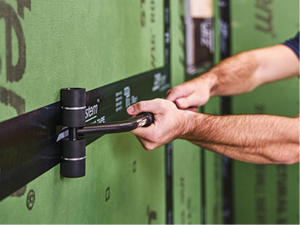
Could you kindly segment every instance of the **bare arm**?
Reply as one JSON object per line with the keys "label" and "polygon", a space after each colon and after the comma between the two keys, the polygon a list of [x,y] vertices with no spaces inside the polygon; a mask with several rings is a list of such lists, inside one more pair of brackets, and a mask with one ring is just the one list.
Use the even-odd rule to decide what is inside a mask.
{"label": "bare arm", "polygon": [[258,86],[267,83],[296,76],[299,74],[299,62],[297,57],[291,49],[284,45],[277,45],[275,46],[259,49],[241,53],[222,61],[208,72],[192,80],[175,87],[169,92],[167,99],[176,103],[179,108],[187,108],[191,106],[199,106],[205,104],[210,97],[218,95],[235,95],[251,91]]}
{"label": "bare arm", "polygon": [[290,164],[299,162],[299,118],[291,118],[267,115],[247,115],[225,116],[215,116],[195,113],[177,109],[175,105],[169,101],[176,103],[177,107],[183,109],[193,106],[199,106],[205,104],[210,97],[216,95],[235,95],[250,91],[259,85],[282,79],[290,78],[299,74],[299,64],[298,59],[292,50],[283,45],[278,45],[272,47],[260,49],[242,53],[227,59],[223,61],[207,73],[188,82],[182,84],[172,89],[167,97],[168,101],[160,99],[138,103],[128,108],[129,115],[136,115],[140,112],[145,111],[151,112],[155,114],[155,123],[147,128],[140,128],[133,131],[146,149],[151,150],[168,142],[174,139],[179,138],[185,139],[213,151],[241,161],[253,163],[278,164]]}
{"label": "bare arm", "polygon": [[210,150],[238,160],[253,163],[276,164],[290,164],[299,162],[299,117],[294,118],[266,115],[244,115],[222,116],[216,116],[196,113],[178,109],[172,102],[161,99],[157,99],[149,101],[142,101],[128,108],[128,113],[134,116],[143,111],[152,112],[155,116],[155,122],[149,128],[139,128],[131,132],[136,135],[146,150],[151,150],[169,142],[170,141],[177,138],[185,139]]}
{"label": "bare arm", "polygon": [[187,113],[186,118],[186,129],[184,134],[180,137],[213,151],[241,161],[253,163],[276,164],[290,164],[299,162],[299,118],[291,118],[278,116],[264,115],[245,115],[223,116],[216,116],[194,113]]}

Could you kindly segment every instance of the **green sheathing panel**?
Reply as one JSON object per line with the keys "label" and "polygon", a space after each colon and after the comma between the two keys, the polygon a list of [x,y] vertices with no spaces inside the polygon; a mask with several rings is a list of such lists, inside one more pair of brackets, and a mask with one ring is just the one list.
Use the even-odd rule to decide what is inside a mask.
{"label": "green sheathing panel", "polygon": [[201,197],[202,199],[201,192],[200,158],[200,151],[198,146],[195,146],[188,142],[183,140],[177,140],[173,142],[173,173],[174,171],[173,180],[173,191],[174,201],[173,199],[174,207],[174,223],[179,224],[201,224]]}
{"label": "green sheathing panel", "polygon": [[[234,207],[235,223],[239,224],[246,223],[268,223],[272,224],[277,223],[294,223],[299,224],[299,164],[289,166],[281,165],[255,165],[235,161],[234,164]],[[295,35],[299,28],[299,0],[293,0],[285,1],[279,0],[259,1],[251,0],[243,1],[231,1],[232,33],[232,53],[235,54],[242,51],[278,44]],[[266,85],[258,88],[251,93],[233,98],[233,110],[234,114],[272,114],[293,117],[299,113],[299,83],[298,78],[288,80]],[[262,19],[258,19],[260,15]]]}
{"label": "green sheathing panel", "polygon": [[[173,201],[174,223],[177,224],[188,224],[186,223],[200,224],[202,220],[201,219],[201,176],[200,171],[201,165],[200,160],[200,152],[199,147],[192,144],[186,141],[180,140],[175,140],[173,143]],[[184,82],[185,76],[185,41],[184,37],[185,33],[184,29],[185,23],[185,0],[172,0],[171,3],[171,72],[172,87]]]}
{"label": "green sheathing panel", "polygon": [[298,19],[299,15],[299,0],[293,0],[286,1],[276,0],[267,0],[263,1],[255,0],[245,0],[237,1],[231,0],[231,25],[232,31],[231,36],[232,50],[232,54],[251,49],[269,46],[281,43],[290,38],[295,36],[299,29],[299,23]]}
{"label": "green sheathing panel", "polygon": [[[222,204],[223,206],[222,179],[222,156],[218,154],[205,150],[204,154],[205,160],[205,195],[206,201],[205,199],[206,211],[205,209],[206,215],[206,224],[223,224],[223,209]],[[207,114],[220,115],[220,97],[213,97],[209,101],[205,106],[205,113]]]}
{"label": "green sheathing panel", "polygon": [[[205,160],[205,203],[206,207],[205,212],[205,220],[207,224],[223,224],[223,206],[222,179],[222,157],[218,154],[205,150],[204,154]],[[219,0],[214,0],[214,18],[215,24],[214,29],[215,46],[214,44],[215,54],[215,63],[218,63],[220,59],[220,55],[219,53],[220,49],[219,22],[219,9],[218,4]],[[204,107],[204,113],[216,115],[220,115],[220,97],[212,97],[209,101]]]}
{"label": "green sheathing panel", "polygon": [[220,60],[220,25],[220,15],[219,4],[219,0],[213,0],[213,4],[214,22],[214,48],[215,52],[214,57],[214,63],[217,64]]}
{"label": "green sheathing panel", "polygon": [[[202,184],[202,168],[201,163],[202,159],[201,148],[190,143],[182,140],[177,140],[173,142],[173,174],[174,215],[174,223],[202,223],[203,219],[209,224],[216,223],[222,224],[222,181],[221,156],[205,150],[204,157],[205,162],[204,173],[204,184]],[[171,63],[172,87],[184,82],[185,66],[185,34],[184,30],[185,20],[185,1],[181,0],[171,1]],[[205,107],[205,113],[215,114],[219,114],[219,98],[214,98],[209,101]],[[215,52],[219,52],[218,21],[218,16],[215,17]],[[217,0],[214,0],[214,14],[218,15]],[[215,54],[215,63],[219,60],[218,54]],[[205,202],[205,210],[203,207],[203,202]],[[206,196],[201,197],[202,193]]]}
{"label": "green sheathing panel", "polygon": [[[142,223],[147,224],[149,218],[147,212],[156,211],[156,219],[151,223],[164,223],[165,219],[164,186],[164,159],[162,156],[163,149],[158,149],[150,153],[144,151],[138,147],[139,143],[129,134],[123,134],[121,135],[105,136],[98,141],[92,144],[87,148],[86,177],[74,179],[60,178],[60,171],[58,166],[28,184],[25,195],[18,197],[8,197],[1,202],[0,207],[1,223],[24,223],[28,224],[35,223],[110,223]],[[32,210],[28,210],[26,206],[27,196],[30,190],[34,190],[35,194],[35,203]]]}
{"label": "green sheathing panel", "polygon": [[[31,11],[24,7],[24,20],[18,13],[17,1],[2,1],[1,12],[14,20],[18,21],[22,27],[12,31],[12,63],[16,64],[19,58],[17,37],[24,40],[26,47],[20,47],[26,49],[26,57],[20,57],[22,62],[26,60],[25,73],[19,72],[21,79],[17,82],[10,82],[6,81],[13,75],[6,69],[7,52],[5,39],[8,35],[5,26],[6,19],[0,19],[1,72],[0,83],[5,87],[25,99],[25,112],[30,111],[59,100],[59,92],[61,88],[79,86],[90,90],[149,70],[163,66],[163,0],[146,1],[142,5],[140,1],[132,0],[118,1],[120,0],[64,1],[55,0],[49,1],[28,0],[31,4]],[[1,105],[1,121],[16,115],[15,110]],[[145,25],[141,26],[141,13],[145,11]],[[151,10],[151,1],[155,6],[154,11]],[[12,7],[13,13],[8,14],[8,10]],[[154,23],[151,18],[154,12]]]}
{"label": "green sheathing panel", "polygon": [[[12,92],[14,97],[8,97],[1,93],[0,114],[0,122],[8,119],[58,101],[60,89],[64,87],[83,87],[90,90],[164,65],[163,22],[163,1],[109,0],[40,1],[36,0],[12,1],[0,1],[0,88]],[[59,165],[31,182],[13,197],[9,196],[0,202],[0,223],[62,223],[165,223],[165,173],[163,148],[150,152],[145,152],[132,134],[106,135],[87,147],[87,174],[84,178],[68,179],[60,177]],[[15,72],[11,73],[10,56],[12,60],[12,65],[19,65]],[[19,75],[14,82],[9,82],[14,78],[13,74]],[[34,190],[35,199],[29,197]],[[8,33],[12,26],[11,39]]]}

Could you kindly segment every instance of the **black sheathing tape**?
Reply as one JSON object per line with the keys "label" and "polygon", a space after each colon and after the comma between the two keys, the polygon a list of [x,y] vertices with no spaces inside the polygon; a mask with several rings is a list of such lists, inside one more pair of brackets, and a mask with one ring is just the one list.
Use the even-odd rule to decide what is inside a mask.
{"label": "black sheathing tape", "polygon": [[[61,154],[59,136],[62,132],[61,125],[61,106],[60,101],[46,106],[0,123],[0,201],[33,180],[49,170],[61,162]],[[166,91],[170,86],[170,37],[170,19],[170,0],[164,0],[164,43],[165,67],[155,69],[90,91],[86,92],[86,107],[97,104],[101,106],[101,113],[99,110],[95,118],[86,124],[101,120],[105,114],[105,121],[111,121],[122,120],[128,117],[125,108],[116,113],[115,108],[115,94],[126,87],[130,87],[132,92],[138,97],[138,101],[156,98],[162,98],[166,96]],[[166,76],[164,87],[160,86],[158,90],[153,91],[154,75],[161,74]],[[86,145],[88,145],[103,135],[95,135],[86,138]],[[173,218],[173,210],[172,203],[169,207],[171,218]],[[172,188],[169,194],[172,197]]]}
{"label": "black sheathing tape", "polygon": [[[0,201],[39,176],[46,172],[61,162],[60,137],[64,132],[62,129],[60,116],[61,108],[60,101],[0,123]],[[154,76],[159,73],[169,76],[164,67],[163,67],[122,80],[90,91],[86,92],[86,108],[96,105],[102,110],[98,110],[93,119],[87,122],[87,125],[105,117],[105,122],[116,121],[120,121],[128,118],[125,105],[121,111],[116,112],[115,103],[116,99],[114,94],[129,87],[132,94],[138,98],[138,101],[165,97],[167,87],[169,87],[169,77],[164,88],[153,91]],[[86,144],[88,145],[103,135],[95,135],[86,138]],[[124,99],[123,105],[126,103]]]}

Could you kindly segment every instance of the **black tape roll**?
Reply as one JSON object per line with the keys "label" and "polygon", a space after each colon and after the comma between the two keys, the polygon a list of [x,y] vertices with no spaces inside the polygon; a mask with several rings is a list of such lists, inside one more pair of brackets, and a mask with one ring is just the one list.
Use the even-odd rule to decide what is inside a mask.
{"label": "black tape roll", "polygon": [[72,127],[81,127],[85,126],[85,117],[86,97],[86,93],[84,88],[64,88],[66,89],[61,89],[61,122],[63,126]]}
{"label": "black tape roll", "polygon": [[61,174],[63,177],[74,178],[85,176],[85,161],[86,153],[85,149],[86,145],[86,140],[84,139],[72,140],[67,139],[63,139],[61,142],[61,147],[62,151],[61,158],[62,156],[61,167]]}

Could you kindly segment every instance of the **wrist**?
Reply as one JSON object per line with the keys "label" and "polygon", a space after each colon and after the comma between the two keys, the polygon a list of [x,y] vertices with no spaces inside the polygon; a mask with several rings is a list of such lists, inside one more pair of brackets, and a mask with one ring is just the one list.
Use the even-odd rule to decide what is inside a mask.
{"label": "wrist", "polygon": [[187,110],[183,110],[182,113],[183,113],[182,120],[182,126],[180,130],[181,130],[180,134],[179,134],[178,138],[183,139],[184,139],[188,140],[192,135],[196,125],[197,116],[201,114]]}
{"label": "wrist", "polygon": [[209,91],[210,97],[217,95],[216,91],[218,80],[217,75],[214,73],[210,71],[206,73],[195,79],[199,79],[198,81],[202,83],[202,87],[203,85],[204,82]]}

